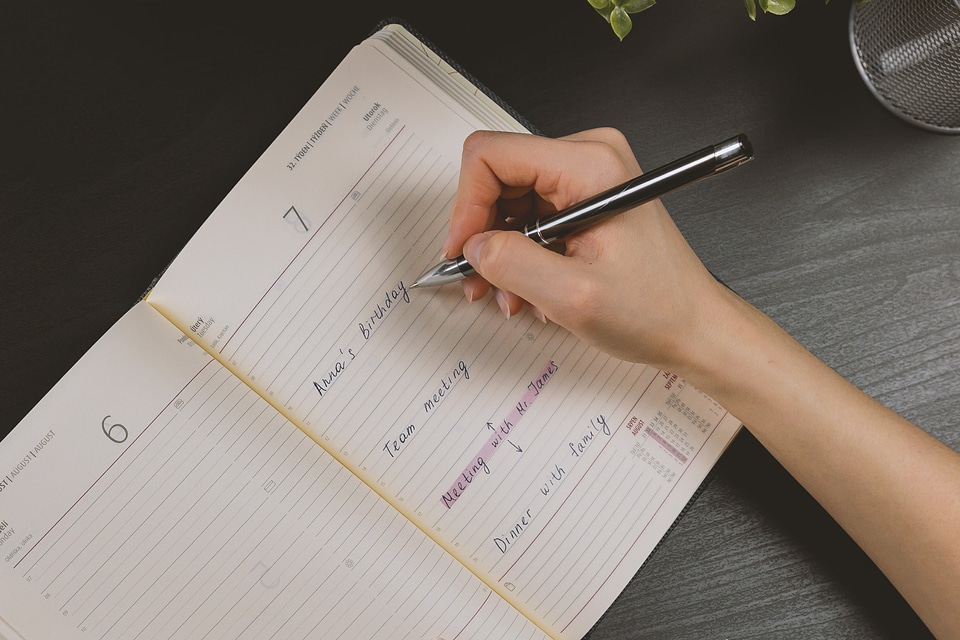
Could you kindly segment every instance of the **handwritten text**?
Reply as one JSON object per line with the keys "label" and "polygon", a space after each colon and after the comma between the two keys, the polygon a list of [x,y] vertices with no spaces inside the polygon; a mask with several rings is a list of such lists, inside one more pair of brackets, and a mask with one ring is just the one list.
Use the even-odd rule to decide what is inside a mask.
{"label": "handwritten text", "polygon": [[[485,467],[500,445],[504,442],[521,418],[527,413],[534,401],[540,394],[547,383],[558,370],[558,366],[552,359],[544,368],[534,381],[527,385],[527,390],[511,411],[495,429],[478,454],[473,457],[467,468],[468,470],[480,463]],[[441,497],[442,504],[447,508],[451,508],[463,493],[467,485],[462,485],[458,479]]]}

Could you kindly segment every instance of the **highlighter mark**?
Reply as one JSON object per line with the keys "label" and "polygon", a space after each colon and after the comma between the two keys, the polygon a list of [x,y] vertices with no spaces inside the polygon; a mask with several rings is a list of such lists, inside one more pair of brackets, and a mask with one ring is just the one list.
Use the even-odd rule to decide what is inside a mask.
{"label": "highlighter mark", "polygon": [[682,453],[661,435],[649,426],[645,428],[645,434],[662,446],[665,450],[676,458],[682,463],[686,463],[688,459],[687,456]]}
{"label": "highlighter mark", "polygon": [[523,395],[514,406],[509,413],[493,430],[492,434],[477,454],[473,456],[466,467],[445,493],[441,497],[441,502],[445,508],[451,508],[472,482],[482,473],[490,475],[489,461],[500,446],[504,443],[521,418],[525,415],[548,382],[557,371],[558,367],[552,359],[534,380],[529,382]]}

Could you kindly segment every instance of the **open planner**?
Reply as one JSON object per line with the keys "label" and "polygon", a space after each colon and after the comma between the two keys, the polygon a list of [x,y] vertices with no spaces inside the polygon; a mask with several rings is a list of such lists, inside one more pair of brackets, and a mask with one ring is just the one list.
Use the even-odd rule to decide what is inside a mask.
{"label": "open planner", "polygon": [[495,303],[466,303],[458,286],[410,290],[414,278],[437,261],[457,183],[462,141],[474,129],[530,131],[509,109],[406,26],[388,23],[356,46],[219,205],[145,296],[114,325],[0,444],[0,639],[35,640],[281,639],[516,640],[581,638],[589,631],[662,539],[741,425],[716,402],[671,373],[610,358],[559,328],[524,312],[506,321]]}

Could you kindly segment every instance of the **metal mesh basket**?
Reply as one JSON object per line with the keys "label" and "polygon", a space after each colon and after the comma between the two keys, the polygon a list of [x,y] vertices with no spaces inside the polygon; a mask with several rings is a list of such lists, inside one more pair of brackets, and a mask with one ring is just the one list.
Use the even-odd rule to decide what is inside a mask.
{"label": "metal mesh basket", "polygon": [[852,7],[849,26],[851,46],[856,64],[867,85],[881,103],[898,116],[924,128],[947,133],[960,133],[960,0],[871,0]]}

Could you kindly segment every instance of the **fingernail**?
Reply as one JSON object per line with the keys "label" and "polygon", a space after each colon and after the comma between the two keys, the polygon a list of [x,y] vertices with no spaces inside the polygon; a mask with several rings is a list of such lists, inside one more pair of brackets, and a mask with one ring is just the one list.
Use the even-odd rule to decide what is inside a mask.
{"label": "fingernail", "polygon": [[449,232],[448,233],[444,240],[441,250],[441,255],[447,258],[451,257],[449,255],[451,238]]}
{"label": "fingernail", "polygon": [[461,284],[465,297],[469,302],[473,302],[477,299],[476,296],[476,291],[473,282],[470,280],[462,280]]}
{"label": "fingernail", "polygon": [[533,315],[543,323],[547,325],[547,320],[544,313],[540,309],[535,306],[529,305],[530,310]]}
{"label": "fingernail", "polygon": [[498,289],[495,293],[495,297],[501,310],[504,314],[507,320],[509,320],[511,316],[510,310],[505,295],[502,291]]}

